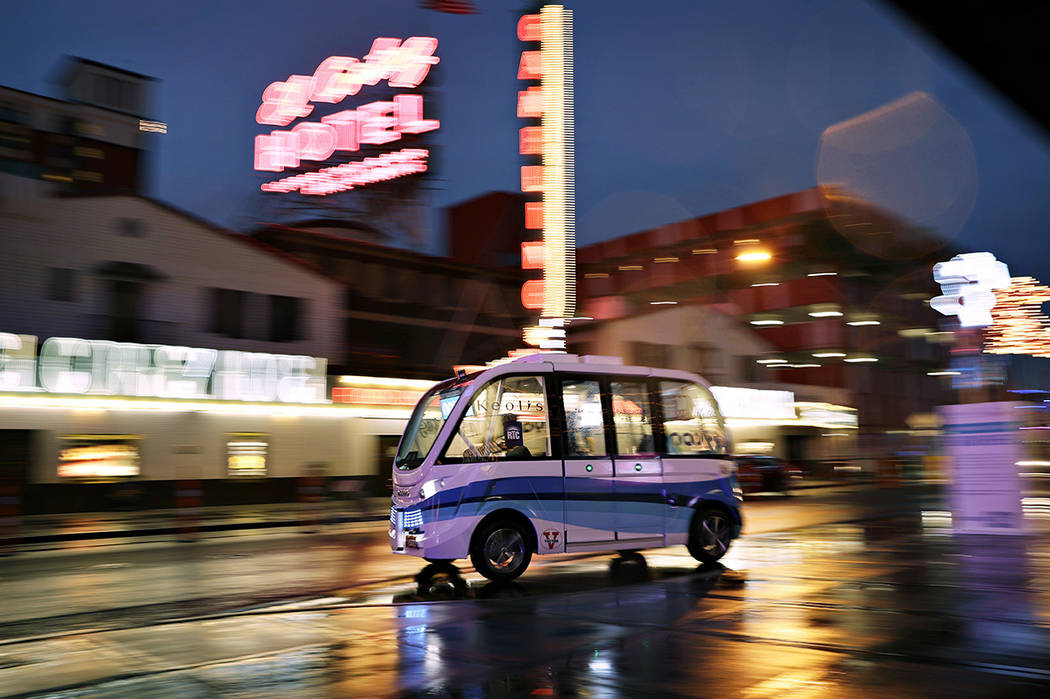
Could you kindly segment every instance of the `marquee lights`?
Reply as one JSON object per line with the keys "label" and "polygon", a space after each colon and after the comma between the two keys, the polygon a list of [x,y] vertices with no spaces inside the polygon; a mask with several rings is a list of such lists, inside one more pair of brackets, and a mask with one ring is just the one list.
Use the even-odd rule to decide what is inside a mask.
{"label": "marquee lights", "polygon": [[284,355],[170,346],[52,337],[42,343],[37,357],[34,337],[0,333],[0,387],[7,391],[61,394],[148,397],[179,399],[247,401],[271,401],[291,403],[326,403],[326,359],[296,355]]}
{"label": "marquee lights", "polygon": [[[374,40],[371,50],[362,60],[350,57],[335,56],[325,59],[311,76],[291,75],[287,80],[271,83],[264,91],[255,119],[259,124],[285,126],[314,112],[314,103],[336,103],[384,80],[393,88],[416,88],[440,59],[434,55],[438,41],[431,37],[411,37],[402,41],[396,38],[381,37]],[[255,137],[254,169],[266,172],[280,172],[287,168],[299,168],[304,161],[326,161],[337,153],[357,152],[363,144],[381,145],[398,141],[406,134],[422,134],[439,128],[440,121],[423,117],[422,95],[398,94],[388,101],[374,101],[352,110],[344,110],[322,117],[319,121],[299,123],[290,130],[276,130]],[[429,151],[422,149],[403,150],[262,184],[262,191],[326,195],[381,181],[427,171]]]}
{"label": "marquee lights", "polygon": [[1025,354],[1041,357],[1050,357],[1050,319],[1042,311],[1042,305],[1050,300],[1050,288],[1029,277],[1018,277],[1010,280],[1010,286],[996,291],[996,304],[991,310],[993,325],[987,330],[985,352],[993,354]]}
{"label": "marquee lights", "polygon": [[[519,40],[530,43],[539,42],[539,51],[532,47],[522,52],[517,76],[519,80],[540,81],[518,92],[517,117],[540,120],[540,125],[524,125],[519,132],[519,151],[524,156],[538,156],[542,165],[526,165],[521,167],[521,188],[524,193],[540,193],[542,201],[525,203],[525,229],[543,231],[542,248],[526,242],[522,249],[522,269],[543,269],[543,280],[528,280],[521,289],[524,308],[540,311],[540,322],[524,330],[525,343],[541,349],[565,349],[565,322],[575,313],[575,244],[572,34],[572,12],[559,5],[546,5],[538,14],[522,15],[516,28]],[[542,265],[536,258],[542,252]]]}

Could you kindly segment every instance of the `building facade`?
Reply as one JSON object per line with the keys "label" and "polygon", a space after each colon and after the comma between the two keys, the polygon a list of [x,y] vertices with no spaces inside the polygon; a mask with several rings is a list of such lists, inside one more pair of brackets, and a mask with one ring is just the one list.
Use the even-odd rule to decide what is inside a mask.
{"label": "building facade", "polygon": [[[626,352],[631,361],[692,370],[734,386],[796,386],[801,397],[816,402],[842,403],[857,409],[862,444],[877,451],[884,435],[906,428],[910,417],[928,413],[951,395],[948,379],[929,375],[947,367],[951,333],[938,332],[938,315],[927,306],[934,291],[930,270],[934,262],[952,255],[939,240],[842,193],[813,189],[579,248],[577,257],[580,315],[594,320],[575,323],[569,337],[571,351],[605,353]],[[716,308],[733,321],[731,328],[709,333],[710,320],[683,315],[675,322],[650,321],[645,329],[629,319],[649,317],[665,308]],[[745,329],[759,340],[745,342],[739,334]],[[613,335],[636,338],[617,343]]]}
{"label": "building facade", "polygon": [[449,377],[455,365],[484,363],[522,346],[522,330],[527,320],[519,298],[522,280],[519,271],[463,262],[362,241],[319,227],[270,225],[253,232],[252,238],[318,268],[342,285],[342,299],[338,314],[342,343],[347,350],[337,367],[342,373],[436,379]]}

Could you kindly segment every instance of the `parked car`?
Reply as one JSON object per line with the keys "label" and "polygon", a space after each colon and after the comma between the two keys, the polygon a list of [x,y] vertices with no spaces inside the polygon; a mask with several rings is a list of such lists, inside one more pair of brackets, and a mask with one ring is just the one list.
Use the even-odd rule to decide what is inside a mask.
{"label": "parked car", "polygon": [[744,493],[767,492],[787,492],[802,476],[801,469],[774,456],[766,455],[737,455],[735,459],[737,466],[737,480]]}

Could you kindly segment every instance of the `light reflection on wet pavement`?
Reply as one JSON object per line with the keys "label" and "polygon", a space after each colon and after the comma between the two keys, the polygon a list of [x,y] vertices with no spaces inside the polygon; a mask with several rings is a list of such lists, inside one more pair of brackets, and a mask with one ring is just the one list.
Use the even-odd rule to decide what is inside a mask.
{"label": "light reflection on wet pavement", "polygon": [[627,695],[780,697],[1026,696],[1050,683],[1050,580],[1050,540],[1045,536],[952,538],[939,518],[914,516],[851,524],[836,524],[746,537],[735,544],[722,568],[701,569],[678,547],[645,553],[644,561],[604,556],[557,559],[529,570],[518,583],[494,586],[465,569],[463,578],[441,569],[420,582],[380,582],[303,600],[195,621],[78,634],[0,645],[0,692],[64,697],[199,696],[623,696]]}

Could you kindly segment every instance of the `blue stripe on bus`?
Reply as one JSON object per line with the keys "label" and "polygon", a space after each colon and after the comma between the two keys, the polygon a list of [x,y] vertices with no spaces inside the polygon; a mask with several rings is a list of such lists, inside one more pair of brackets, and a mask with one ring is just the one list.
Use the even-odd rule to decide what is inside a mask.
{"label": "blue stripe on bus", "polygon": [[[490,479],[439,492],[410,509],[419,509],[423,512],[424,523],[451,519],[455,517],[482,514],[484,502],[492,502],[495,507],[510,506],[520,510],[536,510],[538,515],[556,522],[565,517],[569,525],[613,529],[615,524],[608,518],[618,516],[653,518],[652,529],[664,532],[661,523],[667,515],[673,513],[672,504],[684,509],[667,518],[669,532],[686,528],[692,515],[688,507],[696,499],[719,500],[736,513],[737,504],[732,496],[729,478],[716,478],[699,481],[671,483],[656,482],[640,483],[578,477],[545,476],[518,476]],[[575,505],[566,511],[563,506],[570,501]]]}

